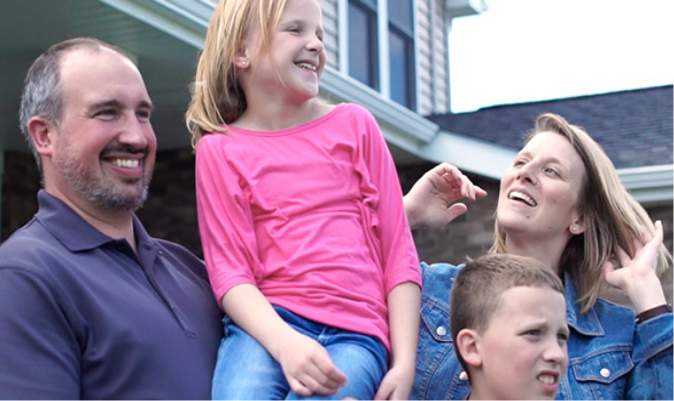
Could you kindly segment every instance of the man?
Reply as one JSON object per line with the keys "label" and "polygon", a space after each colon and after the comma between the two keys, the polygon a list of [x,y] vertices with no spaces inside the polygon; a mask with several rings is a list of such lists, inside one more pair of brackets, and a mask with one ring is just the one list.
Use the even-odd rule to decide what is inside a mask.
{"label": "man", "polygon": [[202,262],[178,245],[150,237],[134,214],[145,199],[155,160],[156,140],[150,121],[152,104],[139,71],[127,57],[110,45],[94,39],[82,38],[55,44],[36,60],[27,74],[21,102],[21,126],[40,167],[44,188],[38,193],[39,209],[35,217],[0,246],[0,398],[114,399],[209,398],[212,371],[222,331],[219,312],[211,294]]}

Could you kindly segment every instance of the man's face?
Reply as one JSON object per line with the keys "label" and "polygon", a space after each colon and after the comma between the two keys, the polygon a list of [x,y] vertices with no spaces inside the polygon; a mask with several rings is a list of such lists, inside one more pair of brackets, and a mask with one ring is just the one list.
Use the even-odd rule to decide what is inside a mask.
{"label": "man's face", "polygon": [[568,365],[567,346],[568,333],[564,298],[562,294],[549,288],[519,286],[511,288],[503,292],[499,306],[493,314],[488,327],[480,336],[478,348],[481,355],[481,365],[478,371],[471,373],[471,379],[481,383],[479,388],[474,388],[476,395],[483,399],[554,399],[561,379]]}
{"label": "man's face", "polygon": [[140,73],[130,61],[110,49],[103,48],[96,52],[85,49],[74,50],[64,55],[61,61],[61,79],[62,116],[52,137],[51,174],[45,174],[45,186],[60,193],[81,207],[93,206],[107,211],[133,211],[141,206],[146,197],[153,170],[156,152],[156,138],[150,122],[152,105]]}

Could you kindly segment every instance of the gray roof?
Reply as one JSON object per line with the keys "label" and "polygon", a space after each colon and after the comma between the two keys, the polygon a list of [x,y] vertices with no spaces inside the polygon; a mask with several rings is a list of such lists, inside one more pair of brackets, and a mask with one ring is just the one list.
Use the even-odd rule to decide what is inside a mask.
{"label": "gray roof", "polygon": [[512,149],[519,149],[526,133],[532,129],[536,116],[545,112],[553,112],[566,118],[570,123],[584,127],[604,149],[618,169],[619,168],[672,164],[673,154],[672,144],[673,132],[672,118],[673,108],[673,96],[672,85],[658,87],[536,102],[497,106],[481,109],[475,112],[454,114],[450,113],[427,116],[443,129],[453,133],[480,139]]}

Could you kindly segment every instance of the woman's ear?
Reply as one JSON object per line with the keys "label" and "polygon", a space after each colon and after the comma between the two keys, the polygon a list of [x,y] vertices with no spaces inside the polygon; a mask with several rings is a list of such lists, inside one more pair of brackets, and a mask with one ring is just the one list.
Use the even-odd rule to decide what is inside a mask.
{"label": "woman's ear", "polygon": [[581,215],[577,215],[573,220],[570,226],[569,225],[569,230],[572,235],[579,235],[585,232],[586,228],[585,221],[584,217]]}
{"label": "woman's ear", "polygon": [[35,116],[30,118],[27,124],[27,132],[34,147],[38,154],[48,156],[52,155],[54,139],[54,135],[57,135],[55,125],[47,119],[37,116]]}
{"label": "woman's ear", "polygon": [[465,363],[474,368],[479,368],[482,364],[482,357],[479,334],[475,330],[469,329],[463,329],[458,332],[455,345],[457,350],[463,359]]}

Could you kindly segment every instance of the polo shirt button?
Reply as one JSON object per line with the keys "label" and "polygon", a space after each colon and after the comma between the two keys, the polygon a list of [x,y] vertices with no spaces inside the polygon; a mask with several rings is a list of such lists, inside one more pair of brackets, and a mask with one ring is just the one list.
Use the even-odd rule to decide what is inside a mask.
{"label": "polo shirt button", "polygon": [[466,372],[465,371],[461,371],[459,375],[459,380],[464,381],[466,381],[468,378],[468,376]]}
{"label": "polo shirt button", "polygon": [[447,334],[447,330],[444,326],[440,326],[436,328],[436,334],[440,336],[443,336]]}
{"label": "polo shirt button", "polygon": [[608,368],[603,368],[600,370],[600,374],[603,378],[607,378],[609,377],[611,372],[610,371]]}

